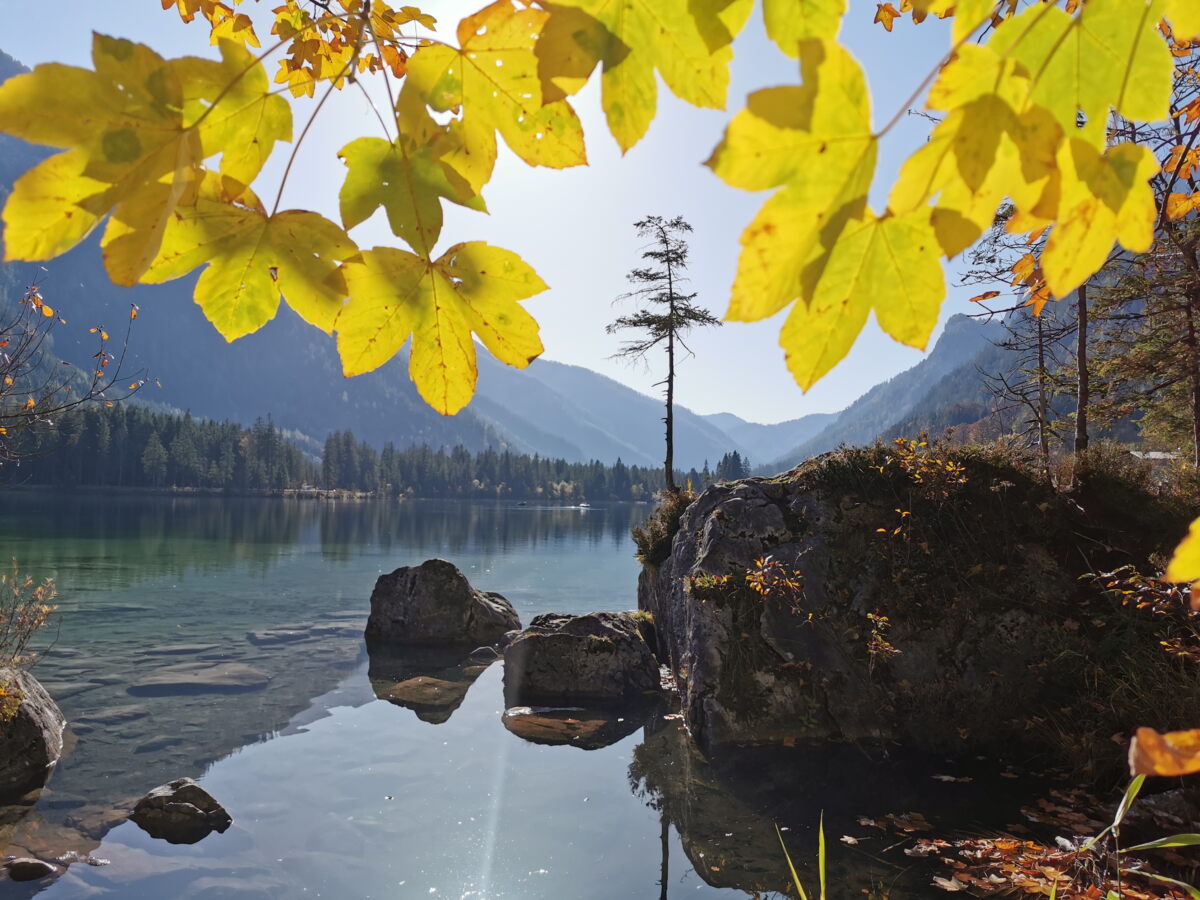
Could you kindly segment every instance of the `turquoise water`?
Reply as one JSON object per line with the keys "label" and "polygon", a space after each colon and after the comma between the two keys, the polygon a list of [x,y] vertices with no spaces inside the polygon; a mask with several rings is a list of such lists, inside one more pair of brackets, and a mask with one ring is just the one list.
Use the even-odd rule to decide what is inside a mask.
{"label": "turquoise water", "polygon": [[[737,753],[712,763],[698,754],[677,720],[662,709],[620,724],[611,744],[594,749],[529,743],[503,726],[502,664],[477,672],[459,706],[416,711],[377,698],[396,679],[461,670],[462,662],[409,654],[370,657],[360,637],[377,575],[439,555],[457,564],[476,587],[508,596],[525,623],[537,613],[633,609],[638,569],[628,531],[650,508],[631,504],[581,510],[447,502],[382,503],[45,493],[32,490],[0,493],[0,559],[15,558],[31,575],[57,579],[60,611],[51,646],[35,671],[68,716],[68,752],[34,803],[0,809],[0,837],[13,855],[86,858],[49,884],[0,883],[0,897],[92,898],[597,898],[768,897],[788,884],[775,824],[784,827],[798,864],[812,875],[816,821],[825,810],[834,896],[929,897],[929,876],[857,818],[917,810],[977,833],[1020,820],[1018,783],[985,775],[968,785],[930,780],[948,761],[923,769],[849,745]],[[235,825],[188,847],[156,841],[124,817],[134,801],[152,787],[182,776],[196,777],[229,810]],[[264,688],[238,693],[153,693],[137,684],[164,666],[217,661],[243,663],[270,679]],[[272,644],[253,634],[285,625],[300,633],[301,639]],[[859,846],[836,841],[842,833],[861,837]]]}

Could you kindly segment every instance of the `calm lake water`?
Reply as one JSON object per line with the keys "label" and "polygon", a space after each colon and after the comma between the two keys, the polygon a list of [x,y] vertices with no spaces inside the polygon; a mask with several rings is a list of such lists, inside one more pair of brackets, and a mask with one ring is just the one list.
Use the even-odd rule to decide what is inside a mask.
{"label": "calm lake water", "polygon": [[[0,897],[257,898],[642,898],[770,895],[788,884],[774,823],[783,824],[799,865],[812,860],[816,819],[824,808],[832,844],[831,877],[854,890],[891,887],[893,898],[930,896],[928,875],[911,876],[909,858],[879,858],[883,838],[856,824],[856,817],[919,809],[978,831],[1019,820],[1014,782],[978,776],[970,785],[931,781],[930,772],[845,746],[748,753],[709,763],[664,709],[620,724],[614,744],[593,748],[531,744],[503,727],[502,663],[480,673],[457,708],[415,711],[376,698],[394,680],[461,664],[461,660],[369,656],[360,637],[378,574],[436,556],[454,561],[475,586],[510,598],[524,623],[537,613],[633,609],[638,569],[628,531],[650,507],[618,504],[582,510],[448,502],[376,503],[27,493],[0,493],[0,559],[16,558],[25,572],[58,580],[60,616],[53,647],[35,669],[69,720],[69,751],[34,806],[0,810],[0,833],[12,854],[92,856],[108,865],[74,864],[49,887],[0,882]],[[152,839],[121,812],[151,787],[181,776],[195,777],[228,809],[236,824],[189,847]],[[214,660],[244,662],[271,676],[266,688],[240,693],[156,693],[137,683],[165,665]],[[299,639],[279,640],[257,632],[293,625]],[[836,842],[842,833],[861,835],[864,849]]]}

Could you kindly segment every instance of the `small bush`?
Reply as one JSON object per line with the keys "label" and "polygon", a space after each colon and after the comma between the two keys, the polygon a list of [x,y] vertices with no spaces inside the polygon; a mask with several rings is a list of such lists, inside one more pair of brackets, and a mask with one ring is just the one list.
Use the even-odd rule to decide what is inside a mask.
{"label": "small bush", "polygon": [[632,529],[632,536],[637,547],[637,557],[643,564],[657,566],[670,556],[672,540],[678,531],[681,518],[685,510],[697,498],[694,492],[683,490],[677,490],[673,492],[664,492],[660,497],[660,503],[643,524]]}
{"label": "small bush", "polygon": [[[21,668],[30,666],[37,659],[29,650],[29,642],[45,625],[56,608],[53,604],[57,592],[52,578],[36,583],[30,575],[21,575],[14,560],[10,571],[0,572],[0,667]],[[19,691],[0,679],[0,722],[9,721],[16,713],[22,699]]]}

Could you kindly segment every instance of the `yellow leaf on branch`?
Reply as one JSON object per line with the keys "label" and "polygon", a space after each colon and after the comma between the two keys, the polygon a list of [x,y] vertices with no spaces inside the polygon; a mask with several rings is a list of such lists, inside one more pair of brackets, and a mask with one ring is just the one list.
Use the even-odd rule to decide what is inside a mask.
{"label": "yellow leaf on branch", "polygon": [[339,226],[312,212],[291,210],[268,215],[256,196],[247,187],[210,172],[194,205],[179,208],[166,231],[160,253],[142,279],[147,283],[159,283],[179,277],[200,266],[207,265],[196,284],[194,299],[228,342],[257,330],[274,316],[282,296],[304,320],[330,333],[347,293],[337,261],[355,256],[357,249]]}
{"label": "yellow leaf on branch", "polygon": [[[733,55],[730,44],[741,29],[753,3],[744,0],[559,0],[554,7],[573,8],[593,19],[589,27],[575,29],[577,46],[589,73],[595,65],[602,64],[601,100],[610,130],[624,153],[643,137],[655,115],[657,103],[656,70],[675,96],[698,107],[724,109],[729,80],[729,65]],[[543,70],[544,75],[553,79],[556,73]],[[576,67],[574,84],[581,85]]]}
{"label": "yellow leaf on branch", "polygon": [[1116,240],[1129,250],[1140,254],[1151,247],[1157,211],[1152,190],[1147,182],[1160,168],[1150,148],[1132,144],[1120,144],[1100,153],[1087,141],[1072,138],[1060,147],[1058,158],[1061,181],[1057,225],[1048,238],[1041,262],[1049,289],[1055,296],[1062,297],[1074,290],[1103,265]]}
{"label": "yellow leaf on branch", "polygon": [[770,198],[741,236],[743,246],[726,319],[751,322],[771,316],[796,299],[811,300],[821,264],[849,220],[862,214],[876,161],[877,141],[871,130],[870,95],[861,69],[849,53],[833,41],[802,41],[800,52],[802,85],[761,90],[749,96],[746,108],[737,114],[706,164],[729,185],[749,190],[784,188]]}
{"label": "yellow leaf on branch", "polygon": [[183,121],[183,87],[174,66],[145,46],[96,34],[93,43],[94,72],[68,66],[47,64],[0,84],[0,130],[32,142],[72,149],[44,161],[17,180],[4,212],[7,260],[44,260],[63,253],[81,240],[112,209],[124,233],[136,231],[145,237],[140,252],[123,254],[108,269],[117,284],[132,285],[151,255],[144,248],[156,244],[175,205],[195,181],[203,155],[198,134]]}
{"label": "yellow leaf on branch", "polygon": [[444,159],[470,181],[476,191],[489,177],[497,155],[495,133],[499,132],[512,151],[528,164],[562,169],[587,163],[582,127],[573,108],[564,99],[544,104],[535,48],[541,30],[549,14],[544,10],[514,7],[510,0],[499,0],[461,22],[458,29],[459,49],[444,45],[425,47],[408,61],[407,83],[429,106],[438,111],[461,110],[462,152],[470,161],[461,161],[455,153]]}
{"label": "yellow leaf on branch", "polygon": [[800,41],[810,39],[836,39],[847,4],[847,0],[763,0],[762,12],[768,36],[788,55],[794,57],[798,55]]}
{"label": "yellow leaf on branch", "polygon": [[453,415],[470,402],[478,376],[473,332],[493,355],[508,365],[523,369],[543,351],[536,321],[517,302],[544,291],[547,287],[530,266],[513,253],[478,241],[455,245],[434,262],[393,248],[376,248],[345,264],[345,275],[351,298],[337,321],[338,348],[347,377],[374,370],[392,358],[412,336],[409,373],[425,402],[444,415]]}
{"label": "yellow leaf on branch", "polygon": [[439,145],[438,139],[449,134],[448,126],[438,126],[412,91],[406,89],[401,93],[399,114],[400,134],[394,143],[378,138],[359,138],[342,149],[339,154],[347,166],[347,176],[340,193],[341,214],[344,226],[349,229],[364,221],[380,206],[385,208],[393,233],[405,240],[418,254],[429,256],[440,234],[444,217],[440,200],[445,199],[483,212],[487,208],[466,179],[442,159],[447,145]]}
{"label": "yellow leaf on branch", "polygon": [[896,340],[923,349],[937,320],[938,311],[945,296],[945,284],[937,243],[926,209],[920,209],[906,215],[877,218],[868,211],[865,219],[849,222],[833,250],[816,287],[811,303],[797,302],[781,330],[780,343],[785,350],[788,367],[802,389],[807,390],[849,353],[872,308],[881,327]]}
{"label": "yellow leaf on branch", "polygon": [[1090,0],[1076,16],[1050,4],[1036,4],[999,25],[987,45],[994,53],[1021,62],[1032,78],[1032,101],[1049,109],[1066,129],[1075,129],[1078,111],[1089,121],[1102,126],[1111,107],[1130,120],[1159,121],[1168,115],[1174,65],[1171,53],[1155,29],[1165,10],[1166,0]]}

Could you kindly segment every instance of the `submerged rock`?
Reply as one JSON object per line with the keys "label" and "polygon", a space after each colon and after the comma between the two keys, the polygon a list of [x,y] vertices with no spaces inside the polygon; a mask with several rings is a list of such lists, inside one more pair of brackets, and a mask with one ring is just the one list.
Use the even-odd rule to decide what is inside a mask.
{"label": "submerged rock", "polygon": [[181,778],[155,788],[137,803],[130,818],[151,836],[177,844],[193,844],[215,831],[221,834],[231,825],[233,820],[221,804],[191,778]]}
{"label": "submerged rock", "polygon": [[659,688],[659,667],[641,632],[637,617],[629,613],[600,612],[585,615],[545,614],[535,617],[528,628],[505,648],[505,698],[509,706],[525,703],[556,703],[609,704],[642,698]]}
{"label": "submerged rock", "polygon": [[609,746],[633,734],[644,723],[644,716],[618,716],[608,711],[580,709],[534,708],[524,706],[508,708],[502,715],[502,723],[509,732],[531,743],[549,745],[568,745],[591,751]]}
{"label": "submerged rock", "polygon": [[477,645],[499,642],[508,631],[520,627],[520,622],[511,604],[500,594],[475,590],[455,566],[443,560],[431,559],[415,567],[403,567],[379,577],[371,597],[371,612],[364,632],[368,641],[394,644]]}
{"label": "submerged rock", "polygon": [[173,665],[157,669],[133,684],[126,690],[133,695],[157,695],[203,693],[207,692],[226,693],[254,690],[265,687],[271,680],[268,674],[258,669],[242,663],[226,662],[198,662]]}
{"label": "submerged rock", "polygon": [[0,684],[8,697],[18,704],[10,719],[0,722],[0,798],[9,799],[43,785],[63,752],[63,733],[65,722],[62,712],[36,678],[27,671],[0,667]]}
{"label": "submerged rock", "polygon": [[8,873],[8,877],[13,881],[21,882],[37,880],[58,875],[60,871],[56,866],[38,859],[26,857],[20,857],[6,860],[4,867]]}

